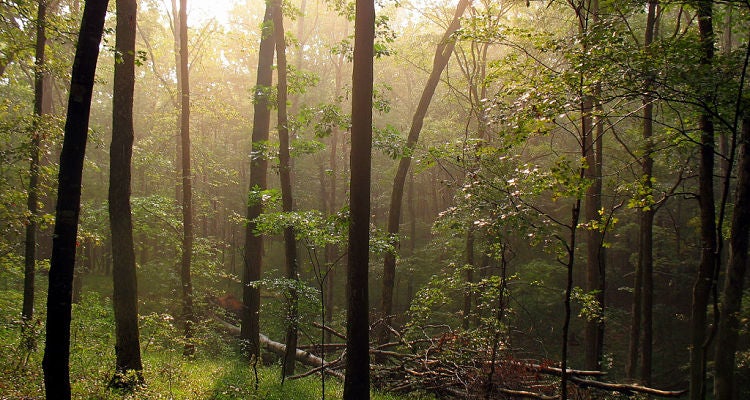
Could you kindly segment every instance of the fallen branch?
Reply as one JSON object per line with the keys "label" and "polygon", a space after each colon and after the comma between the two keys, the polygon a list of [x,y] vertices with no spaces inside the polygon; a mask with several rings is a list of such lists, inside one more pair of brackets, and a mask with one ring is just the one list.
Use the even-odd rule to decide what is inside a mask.
{"label": "fallen branch", "polygon": [[[551,375],[560,376],[562,373],[562,369],[557,367],[548,366],[520,361],[514,360],[496,360],[495,364],[518,366],[527,369],[531,371],[543,373]],[[568,375],[577,376],[603,376],[607,374],[607,372],[590,370],[582,370],[566,369]]]}
{"label": "fallen branch", "polygon": [[672,391],[668,391],[632,384],[624,384],[608,383],[571,376],[568,380],[580,387],[591,387],[605,390],[616,391],[625,394],[632,394],[636,392],[654,395],[664,397],[680,397],[686,394],[688,390]]}
{"label": "fallen branch", "polygon": [[[289,377],[290,380],[298,379],[306,377],[322,371],[325,367],[326,369],[330,368],[334,368],[338,366],[342,363],[344,358],[345,352],[341,352],[343,353],[335,360],[327,363],[323,366],[319,366],[303,373]],[[340,378],[343,379],[343,374]],[[326,372],[330,373],[327,369]]]}
{"label": "fallen branch", "polygon": [[322,329],[343,340],[346,340],[346,336],[338,332],[332,328],[328,326],[322,325],[316,322],[312,322],[313,326],[318,327],[316,328]]}
{"label": "fallen branch", "polygon": [[526,391],[519,390],[515,390],[503,388],[495,388],[494,390],[500,393],[506,394],[512,396],[515,398],[521,397],[522,398],[530,398],[544,400],[555,400],[559,399],[559,396],[549,396],[538,393]]}

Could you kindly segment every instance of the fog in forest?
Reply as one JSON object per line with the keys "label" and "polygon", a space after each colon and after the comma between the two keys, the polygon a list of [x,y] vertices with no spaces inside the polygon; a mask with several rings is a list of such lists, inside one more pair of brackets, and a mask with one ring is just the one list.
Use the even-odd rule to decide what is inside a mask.
{"label": "fog in forest", "polygon": [[349,399],[569,399],[675,398],[732,400],[750,398],[750,318],[747,270],[750,206],[750,95],[745,91],[750,53],[750,3],[717,1],[481,0],[422,1],[266,0],[3,0],[0,4],[0,382],[0,398]]}

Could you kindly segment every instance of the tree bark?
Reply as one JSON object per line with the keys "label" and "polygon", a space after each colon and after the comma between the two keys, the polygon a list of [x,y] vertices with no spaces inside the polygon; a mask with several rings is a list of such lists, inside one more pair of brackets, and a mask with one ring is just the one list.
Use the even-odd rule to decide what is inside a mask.
{"label": "tree bark", "polygon": [[720,316],[717,334],[717,343],[715,359],[715,380],[714,391],[716,400],[732,400],[737,398],[737,390],[734,377],[735,371],[735,355],[738,346],[739,328],[739,318],[742,304],[743,286],[746,273],[748,258],[748,246],[749,232],[747,228],[750,224],[750,119],[744,117],[742,124],[738,178],[734,211],[732,219],[730,245],[731,253],[726,272],[726,277],[720,310]]}
{"label": "tree bark", "polygon": [[373,0],[356,0],[354,52],[352,84],[352,112],[350,166],[351,170],[350,183],[350,220],[348,237],[347,276],[347,355],[344,388],[344,400],[361,400],[370,398],[369,359],[369,320],[368,287],[371,174],[373,69],[375,9]]}
{"label": "tree bark", "polygon": [[[562,333],[561,372],[561,400],[567,400],[568,396],[568,390],[567,386],[569,378],[568,369],[568,359],[570,322],[572,314],[571,305],[571,300],[573,288],[573,282],[575,259],[575,252],[577,236],[576,234],[578,223],[580,218],[581,202],[580,198],[577,198],[571,210],[571,224],[569,227],[569,233],[568,242],[564,243],[567,253],[567,259],[565,264],[567,273],[564,307],[565,311]],[[584,172],[583,169],[580,173],[580,178],[583,178]]]}
{"label": "tree bark", "polygon": [[[701,255],[697,277],[693,287],[691,310],[690,400],[701,400],[705,398],[706,356],[706,309],[709,303],[710,293],[714,283],[717,256],[716,217],[713,179],[715,142],[713,121],[709,112],[703,111],[699,119],[699,127],[701,134],[699,173],[699,192]],[[712,2],[707,0],[697,2],[698,12],[698,21],[701,49],[700,62],[705,68],[710,68],[714,58],[714,36],[712,20]]]}
{"label": "tree bark", "polygon": [[180,74],[181,78],[180,91],[181,104],[180,135],[181,139],[182,187],[182,207],[183,231],[181,265],[180,272],[182,291],[182,320],[184,327],[185,348],[183,352],[185,356],[192,356],[195,351],[192,341],[194,319],[191,268],[194,235],[193,230],[192,193],[190,127],[190,98],[188,60],[187,13],[187,0],[180,0],[179,18],[180,56]]}
{"label": "tree bark", "polygon": [[260,292],[258,288],[251,286],[252,282],[259,280],[261,276],[262,264],[263,238],[255,232],[256,225],[255,220],[262,212],[262,203],[257,192],[267,189],[267,172],[268,166],[266,150],[269,136],[270,116],[268,90],[272,84],[272,68],[274,52],[274,43],[272,21],[272,7],[267,3],[264,15],[262,34],[260,42],[256,84],[254,91],[254,107],[250,172],[249,197],[247,204],[247,224],[245,230],[245,253],[243,269],[243,307],[241,319],[241,338],[246,346],[245,353],[250,360],[256,359],[260,354],[259,331]]}
{"label": "tree bark", "polygon": [[[433,61],[433,67],[421,95],[418,107],[414,113],[406,144],[408,152],[413,150],[419,138],[428,109],[442,74],[453,52],[455,41],[451,39],[451,35],[460,27],[460,19],[466,9],[470,5],[471,0],[460,0],[456,8],[453,19],[442,38],[436,49]],[[400,247],[400,240],[398,236],[400,229],[402,203],[406,178],[412,159],[410,154],[400,159],[399,164],[394,180],[390,201],[387,228],[388,233],[396,237],[395,247],[398,251]],[[388,252],[384,255],[384,270],[380,310],[384,318],[389,318],[393,312],[393,294],[395,278],[396,260],[396,254]],[[386,343],[389,339],[388,329],[381,329],[378,336],[379,343]]]}
{"label": "tree bark", "polygon": [[85,4],[71,76],[70,90],[58,181],[58,193],[50,270],[47,304],[46,342],[42,365],[43,367],[46,397],[52,399],[71,399],[69,368],[72,283],[75,260],[81,190],[81,182],[95,72],[108,0],[89,0]]}
{"label": "tree bark", "polygon": [[[109,214],[112,239],[113,285],[113,303],[116,332],[116,343],[115,347],[116,359],[115,373],[110,384],[115,387],[128,386],[142,382],[142,366],[139,340],[138,317],[137,284],[132,218],[130,201],[131,189],[131,167],[134,136],[133,125],[133,103],[135,75],[135,65],[134,61],[137,6],[135,0],[116,0],[116,42],[115,47],[117,52],[114,73],[112,139],[110,151]],[[136,380],[132,381],[127,377],[130,370],[135,372]]]}
{"label": "tree bark", "polygon": [[[640,209],[639,263],[642,285],[641,292],[642,298],[640,302],[641,310],[633,311],[640,312],[642,327],[640,383],[646,386],[650,386],[652,381],[653,309],[653,241],[654,205],[649,204],[646,208]],[[645,95],[643,101],[643,113],[644,123],[643,127],[644,153],[642,164],[642,171],[646,196],[652,196],[653,192],[652,182],[654,161],[652,156],[653,148],[653,97],[650,93],[653,85],[653,77],[651,73],[647,75]],[[650,0],[648,6],[647,23],[644,42],[645,49],[649,54],[655,31],[656,19],[656,10],[659,3],[655,0]]]}
{"label": "tree bark", "polygon": [[[273,24],[277,63],[277,112],[279,143],[279,171],[282,196],[282,211],[287,212],[293,212],[293,200],[291,174],[290,139],[287,114],[287,100],[288,96],[286,48],[281,0],[276,0],[272,2],[273,12]],[[287,313],[286,352],[282,366],[282,378],[293,375],[295,368],[295,352],[297,347],[298,333],[297,321],[298,317],[298,294],[295,288],[290,288]],[[298,281],[298,266],[295,230],[293,226],[286,226],[284,230],[285,269],[287,279]]]}
{"label": "tree bark", "polygon": [[[594,89],[595,94],[589,95],[585,94],[583,98],[582,132],[583,136],[584,155],[587,165],[585,176],[590,183],[585,195],[584,208],[584,217],[587,223],[593,223],[602,219],[599,214],[602,204],[601,200],[602,184],[602,157],[601,150],[603,127],[601,112],[601,107],[597,98],[600,91],[600,86],[597,82]],[[603,232],[596,226],[591,226],[586,232],[586,271],[585,290],[594,293],[599,310],[604,311],[604,287],[602,283],[604,276]],[[604,326],[602,317],[598,316],[585,322],[584,339],[584,368],[591,370],[600,370],[603,350],[603,336]],[[592,0],[582,16],[587,21],[583,23],[583,34],[589,36],[592,28],[588,23],[589,18],[595,25],[598,21],[598,0]],[[584,52],[588,49],[588,38],[584,38]],[[594,116],[594,110],[599,115]]]}
{"label": "tree bark", "polygon": [[50,111],[45,108],[45,98],[49,96],[45,92],[45,82],[47,75],[45,71],[46,19],[47,5],[45,0],[39,0],[38,4],[36,26],[35,65],[34,84],[34,129],[32,133],[30,148],[29,184],[27,202],[28,215],[25,234],[24,271],[24,286],[22,312],[22,336],[27,350],[33,350],[36,346],[35,339],[30,330],[34,312],[35,288],[35,278],[37,235],[38,194],[41,140],[44,134],[42,117]]}
{"label": "tree bark", "polygon": [[[181,46],[180,33],[180,13],[177,0],[171,0],[172,17],[172,31],[174,39],[173,45],[174,53],[176,74],[178,90],[182,87],[182,76],[180,64],[180,50]],[[181,155],[182,151],[181,144],[181,121],[179,116],[176,122],[174,139],[175,151],[175,189],[175,200],[182,205],[182,160]],[[175,106],[177,112],[180,112],[180,105],[179,96],[173,98]]]}

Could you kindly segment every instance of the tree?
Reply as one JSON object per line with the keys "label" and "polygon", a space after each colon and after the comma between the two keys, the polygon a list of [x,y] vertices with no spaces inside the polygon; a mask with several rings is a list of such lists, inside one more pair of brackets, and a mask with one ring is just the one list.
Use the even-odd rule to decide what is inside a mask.
{"label": "tree", "polygon": [[24,290],[22,311],[23,333],[27,350],[32,350],[35,346],[34,338],[28,330],[34,314],[35,281],[37,233],[40,146],[44,130],[42,120],[43,116],[49,113],[49,96],[45,90],[45,82],[47,75],[45,71],[46,25],[46,19],[47,7],[46,0],[39,0],[38,4],[36,24],[35,65],[34,78],[34,128],[32,135],[30,149],[29,184],[27,201],[28,215],[26,227],[24,262]]}
{"label": "tree", "polygon": [[72,72],[70,90],[58,181],[58,190],[47,302],[47,314],[46,339],[43,364],[46,398],[69,399],[71,395],[69,371],[70,341],[70,329],[72,302],[72,285],[74,270],[81,192],[81,183],[85,150],[88,133],[88,126],[95,72],[108,0],[90,0],[85,3]]}
{"label": "tree", "polygon": [[256,84],[253,92],[254,105],[249,193],[247,201],[247,224],[245,230],[245,252],[242,283],[243,283],[243,308],[241,318],[241,338],[244,342],[248,358],[256,361],[260,354],[259,332],[260,291],[252,283],[260,279],[262,269],[263,237],[256,232],[256,219],[262,212],[262,192],[267,186],[267,146],[270,122],[269,96],[272,83],[272,68],[274,52],[274,39],[272,21],[272,5],[267,1],[263,21],[258,60]]}
{"label": "tree", "polygon": [[[281,0],[274,0],[273,5],[273,31],[276,50],[278,80],[277,85],[277,106],[279,145],[279,172],[281,185],[282,207],[283,212],[293,212],[293,206],[291,171],[290,140],[287,113],[287,100],[288,96],[286,48]],[[287,314],[286,351],[282,367],[282,377],[284,378],[294,373],[296,359],[298,328],[297,324],[298,316],[298,296],[296,288],[291,287]],[[294,226],[288,225],[284,230],[285,271],[287,279],[298,282],[297,250]]]}
{"label": "tree", "polygon": [[135,45],[137,6],[135,0],[117,0],[116,48],[113,95],[112,142],[110,150],[109,214],[111,233],[113,271],[113,302],[116,330],[116,343],[115,348],[116,358],[115,373],[109,385],[117,387],[142,383],[142,367],[139,338],[138,317],[137,283],[131,207],[130,201],[131,181],[131,165],[134,135],[133,128],[133,101],[135,77]]}
{"label": "tree", "polygon": [[352,116],[350,166],[351,170],[350,183],[350,217],[348,239],[347,270],[347,355],[344,388],[344,399],[349,400],[369,399],[369,317],[368,290],[371,174],[372,142],[373,69],[375,12],[373,0],[356,0],[355,29],[352,86]]}
{"label": "tree", "polygon": [[[590,183],[586,191],[583,211],[586,224],[592,224],[585,233],[586,249],[585,287],[588,292],[594,294],[598,308],[603,311],[604,303],[604,252],[602,243],[603,235],[594,222],[600,219],[602,183],[602,137],[604,124],[600,100],[601,82],[593,82],[593,90],[586,89],[589,71],[582,70],[580,79],[581,111],[581,124],[583,156],[586,161],[585,177]],[[582,46],[581,52],[582,62],[588,63],[588,52],[596,45],[594,36],[599,20],[599,0],[588,0],[573,5],[578,19]],[[603,350],[604,325],[600,314],[586,319],[584,335],[584,365],[587,370],[600,370]]]}
{"label": "tree", "polygon": [[[450,37],[460,26],[460,20],[465,10],[470,5],[470,0],[461,0],[457,5],[452,21],[437,46],[433,60],[433,68],[423,90],[418,106],[414,113],[406,144],[407,149],[407,155],[401,158],[394,178],[389,210],[387,229],[388,233],[395,236],[400,232],[401,212],[405,182],[412,158],[408,152],[413,150],[419,138],[429,106],[443,72],[447,65],[455,46],[455,40]],[[381,305],[380,310],[384,318],[388,318],[393,313],[393,293],[395,278],[396,255],[388,251],[384,256],[384,266]],[[388,339],[388,331],[384,326],[380,331],[378,341],[384,344]],[[397,250],[400,246],[397,242],[394,246]]]}
{"label": "tree", "polygon": [[[726,268],[725,279],[719,314],[715,360],[715,373],[714,395],[717,400],[731,400],[736,398],[735,370],[740,324],[739,319],[742,303],[744,281],[747,269],[749,232],[747,228],[750,223],[750,118],[744,117],[742,121],[742,128],[739,140],[740,145],[739,152],[738,173],[734,209],[731,225],[730,240],[730,258]],[[746,71],[750,57],[750,43],[747,48],[739,85],[740,94],[736,111],[739,112],[743,98],[743,90]],[[736,128],[733,137],[732,152],[736,141]],[[730,172],[732,159],[730,155],[727,171]],[[740,117],[736,115],[735,122]]]}
{"label": "tree", "polygon": [[[641,383],[647,386],[651,384],[653,305],[653,226],[655,210],[653,204],[646,204],[639,211],[639,244],[638,263],[636,267],[633,300],[627,376],[635,379],[638,363],[639,346],[642,357],[640,379]],[[654,162],[652,153],[654,149],[653,142],[653,117],[654,95],[650,93],[653,89],[654,79],[651,73],[647,71],[644,85],[643,108],[643,125],[642,134],[644,141],[643,155],[641,162],[642,182],[644,186],[644,197],[648,198],[653,196],[653,168]],[[651,47],[654,37],[656,22],[656,13],[658,4],[656,0],[650,0],[648,4],[647,19],[644,38],[644,48],[647,55],[651,55]],[[641,329],[643,338],[640,342]]]}
{"label": "tree", "polygon": [[[691,339],[690,360],[690,400],[700,400],[705,399],[706,353],[706,312],[717,266],[717,250],[716,217],[714,190],[714,159],[715,145],[713,117],[708,110],[702,110],[699,119],[700,141],[699,180],[700,233],[701,249],[700,263],[692,294],[690,335]],[[699,62],[706,72],[711,71],[714,55],[714,35],[712,18],[713,12],[711,0],[702,0],[697,2],[700,45],[700,55]],[[709,100],[704,104],[710,104]]]}
{"label": "tree", "polygon": [[180,87],[181,121],[180,125],[181,145],[182,183],[182,209],[183,229],[181,266],[180,273],[182,292],[182,320],[184,324],[184,330],[185,344],[184,355],[192,356],[195,350],[192,341],[194,319],[191,268],[194,235],[193,230],[192,189],[190,134],[190,97],[188,59],[187,12],[187,0],[180,0],[179,18],[180,56],[180,72],[181,82]]}

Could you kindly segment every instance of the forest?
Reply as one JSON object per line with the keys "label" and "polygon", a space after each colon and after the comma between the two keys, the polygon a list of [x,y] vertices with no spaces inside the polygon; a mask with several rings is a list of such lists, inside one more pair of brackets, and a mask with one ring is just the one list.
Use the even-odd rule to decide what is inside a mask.
{"label": "forest", "polygon": [[0,399],[582,399],[669,398],[735,400],[750,398],[750,287],[746,285],[750,228],[750,95],[745,91],[750,56],[750,0],[679,0],[0,0]]}

